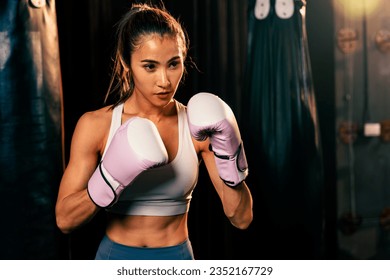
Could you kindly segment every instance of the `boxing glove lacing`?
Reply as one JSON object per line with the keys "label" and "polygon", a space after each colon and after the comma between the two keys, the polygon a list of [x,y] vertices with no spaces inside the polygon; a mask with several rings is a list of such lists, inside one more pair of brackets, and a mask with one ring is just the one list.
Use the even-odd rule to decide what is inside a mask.
{"label": "boxing glove lacing", "polygon": [[[236,166],[238,171],[244,173],[248,168],[248,166],[246,162],[246,159],[244,158],[245,163],[243,167],[240,167],[239,164],[239,157],[243,148],[243,142],[241,142],[237,150],[234,155],[220,155],[213,151],[211,143],[209,146],[209,150],[213,152],[216,157],[223,160],[235,160]],[[220,177],[224,182],[224,183],[230,187],[234,187],[241,183],[243,180],[239,182],[236,184],[233,182],[226,180]]]}

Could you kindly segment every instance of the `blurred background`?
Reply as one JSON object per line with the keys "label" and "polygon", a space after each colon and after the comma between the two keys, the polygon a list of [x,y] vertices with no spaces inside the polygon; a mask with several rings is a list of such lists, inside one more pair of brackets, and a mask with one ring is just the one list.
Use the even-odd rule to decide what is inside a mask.
{"label": "blurred background", "polygon": [[[198,184],[193,194],[189,217],[190,236],[196,259],[390,259],[390,146],[390,117],[388,111],[390,100],[390,5],[387,0],[189,0],[146,1],[165,6],[187,29],[191,44],[189,54],[199,69],[188,68],[188,74],[175,98],[185,104],[192,95],[200,91],[213,92],[225,100],[233,109],[239,123],[251,171],[247,180],[254,198],[254,221],[245,231],[235,229],[224,216],[220,202],[202,165]],[[68,160],[71,137],[78,118],[85,112],[101,108],[108,85],[114,40],[115,24],[133,3],[142,1],[116,0],[2,0],[0,5],[0,188],[2,223],[1,239],[4,246],[0,253],[0,259],[93,259],[106,223],[103,210],[91,222],[69,235],[61,234],[55,224],[54,208],[60,179]]]}

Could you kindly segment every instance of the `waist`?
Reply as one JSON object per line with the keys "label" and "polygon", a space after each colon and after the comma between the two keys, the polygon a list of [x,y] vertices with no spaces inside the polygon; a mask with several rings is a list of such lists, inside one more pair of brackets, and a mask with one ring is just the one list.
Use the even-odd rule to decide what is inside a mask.
{"label": "waist", "polygon": [[[151,248],[128,246],[117,243],[113,241],[106,235],[103,238],[99,246],[95,259],[100,260],[193,260],[194,258],[191,242],[188,239],[176,245],[155,248]],[[123,276],[128,274],[124,271]]]}
{"label": "waist", "polygon": [[161,247],[177,245],[187,239],[188,239],[187,218],[186,212],[185,214],[170,216],[142,216],[126,215],[110,214],[109,216],[106,234],[114,242],[128,246],[141,247]]}

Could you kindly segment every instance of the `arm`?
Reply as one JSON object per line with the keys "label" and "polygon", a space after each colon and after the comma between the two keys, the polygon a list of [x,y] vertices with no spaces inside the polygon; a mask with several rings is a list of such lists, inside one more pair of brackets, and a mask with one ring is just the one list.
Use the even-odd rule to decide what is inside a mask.
{"label": "arm", "polygon": [[220,179],[216,165],[213,152],[208,149],[209,141],[205,141],[203,142],[198,142],[201,146],[201,155],[209,174],[211,180],[222,202],[224,212],[227,217],[234,226],[240,229],[246,229],[251,223],[253,219],[253,202],[251,193],[244,180],[234,188],[228,186]]}
{"label": "arm", "polygon": [[100,208],[107,208],[115,204],[124,189],[143,171],[167,163],[168,157],[166,149],[155,125],[148,119],[137,117],[130,118],[116,131],[107,149],[105,156],[97,167],[98,156],[102,149],[106,131],[109,125],[102,125],[104,118],[99,117],[97,113],[91,113],[81,118],[76,128],[72,142],[71,159],[61,182],[56,209],[58,226],[64,232],[69,232],[88,221],[93,217]]}
{"label": "arm", "polygon": [[87,113],[81,117],[76,126],[72,139],[69,162],[61,180],[55,209],[57,225],[63,233],[69,233],[75,229],[89,221],[97,213],[99,209],[90,199],[86,189],[88,181],[95,169],[98,161],[100,145],[103,138],[102,129],[98,129],[94,124],[97,120],[91,115],[95,113]]}
{"label": "arm", "polygon": [[195,95],[189,100],[187,107],[187,113],[190,131],[195,140],[199,141],[201,154],[213,184],[222,202],[225,213],[235,227],[243,229],[247,228],[253,219],[252,202],[251,194],[244,180],[248,174],[248,165],[246,159],[243,143],[238,126],[233,112],[229,106],[221,99],[217,96],[212,94],[203,92]]}

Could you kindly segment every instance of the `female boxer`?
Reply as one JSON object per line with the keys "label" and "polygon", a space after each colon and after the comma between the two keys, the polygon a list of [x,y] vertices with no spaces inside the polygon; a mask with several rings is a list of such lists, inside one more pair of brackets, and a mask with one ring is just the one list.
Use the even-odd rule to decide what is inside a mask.
{"label": "female boxer", "polygon": [[114,64],[114,71],[107,97],[117,94],[114,104],[92,112],[85,113],[78,121],[72,139],[69,162],[61,180],[56,207],[57,226],[65,233],[69,233],[91,220],[100,209],[105,209],[109,218],[106,233],[97,251],[96,259],[194,259],[187,227],[187,218],[192,192],[197,182],[199,163],[203,160],[213,184],[222,202],[224,212],[234,226],[241,229],[247,228],[252,220],[252,197],[244,180],[248,171],[243,147],[236,121],[229,107],[214,94],[201,93],[194,96],[186,106],[174,99],[176,91],[185,71],[184,63],[187,55],[188,41],[185,32],[178,22],[164,9],[136,3],[119,23],[117,33],[118,38]]}

